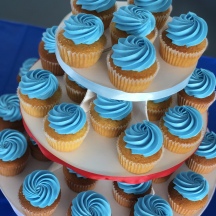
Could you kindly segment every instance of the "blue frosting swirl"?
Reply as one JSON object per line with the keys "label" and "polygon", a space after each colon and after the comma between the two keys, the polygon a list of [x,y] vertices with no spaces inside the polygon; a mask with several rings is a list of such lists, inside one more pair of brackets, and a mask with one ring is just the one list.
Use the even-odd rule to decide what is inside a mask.
{"label": "blue frosting swirl", "polygon": [[36,170],[31,173],[25,177],[23,184],[23,188],[22,190],[23,194],[28,201],[30,202],[32,206],[37,207],[44,208],[53,204],[56,199],[58,198],[60,191],[60,184],[56,176],[51,172],[47,170]]}
{"label": "blue frosting swirl", "polygon": [[149,34],[154,30],[156,21],[152,13],[140,7],[138,7],[134,5],[129,5],[127,6],[123,6],[118,9],[113,15],[114,15],[112,20],[115,24],[116,28],[126,32],[131,35],[140,36],[144,37]]}
{"label": "blue frosting swirl", "polygon": [[36,58],[28,58],[28,59],[24,61],[19,71],[19,76],[21,77],[27,73],[27,71],[28,73],[30,69],[38,59]]}
{"label": "blue frosting swirl", "polygon": [[77,173],[73,170],[67,167],[67,169],[69,173],[74,174],[79,178],[85,178],[85,179],[87,178]]}
{"label": "blue frosting swirl", "polygon": [[200,43],[206,38],[208,30],[208,28],[207,24],[204,19],[201,18],[194,13],[190,12],[186,13],[188,14],[182,14],[178,17],[173,17],[172,21],[168,23],[167,33],[167,37],[171,39],[173,44],[180,46],[184,46],[189,47],[194,46]]}
{"label": "blue frosting swirl", "polygon": [[192,74],[187,85],[184,90],[188,95],[193,96],[197,98],[204,98],[210,96],[215,90],[216,83],[216,79],[214,73],[208,70],[200,68],[201,69],[196,68]]}
{"label": "blue frosting swirl", "polygon": [[129,194],[133,194],[137,195],[138,194],[142,194],[146,192],[151,186],[152,185],[152,181],[149,181],[141,183],[137,184],[133,184],[120,182],[117,182],[118,187],[122,189],[125,193]]}
{"label": "blue frosting swirl", "polygon": [[79,86],[84,89],[87,89],[85,87],[77,82],[72,78],[68,75],[68,78],[69,80],[74,82]]}
{"label": "blue frosting swirl", "polygon": [[95,105],[94,109],[100,116],[104,118],[108,118],[114,120],[121,120],[126,117],[131,113],[133,107],[132,102],[129,101],[117,100],[107,98],[97,95],[97,97],[93,102]]}
{"label": "blue frosting swirl", "polygon": [[5,129],[1,131],[0,132],[0,159],[3,161],[13,161],[23,156],[26,151],[27,147],[27,142],[25,136],[20,132],[15,130],[9,129]]}
{"label": "blue frosting swirl", "polygon": [[178,174],[177,175],[174,179],[173,182],[175,184],[174,189],[178,191],[183,197],[189,199],[187,200],[196,201],[201,200],[208,194],[209,190],[209,184],[207,180],[201,175],[197,173],[190,171],[186,172],[182,172]]}
{"label": "blue frosting swirl", "polygon": [[86,114],[83,109],[79,106],[71,103],[62,103],[57,105],[56,105],[48,112],[48,116],[47,118],[49,122],[49,126],[53,129],[59,134],[74,134],[81,130],[83,128],[87,121]]}
{"label": "blue frosting swirl", "polygon": [[168,202],[159,196],[158,195],[154,195],[148,194],[143,197],[139,198],[138,199],[134,206],[134,216],[173,216],[173,212]]}
{"label": "blue frosting swirl", "polygon": [[131,126],[127,129],[125,131],[125,135],[123,139],[126,143],[126,148],[131,149],[132,154],[137,154],[145,156],[143,157],[148,157],[156,153],[161,149],[163,142],[163,138],[162,133],[158,126],[157,125],[146,120],[145,119],[142,123],[138,123]]}
{"label": "blue frosting swirl", "polygon": [[89,11],[94,11],[94,10],[99,13],[103,11],[107,10],[114,6],[115,2],[117,1],[115,0],[77,0],[76,4],[79,5],[81,5],[81,8]]}
{"label": "blue frosting swirl", "polygon": [[35,146],[37,146],[37,143],[34,141],[36,140],[34,140],[31,138],[30,137],[31,144]]}
{"label": "blue frosting swirl", "polygon": [[154,46],[147,38],[143,37],[135,36],[131,35],[126,38],[121,38],[118,40],[118,44],[116,44],[112,47],[113,53],[111,56],[115,65],[121,67],[122,70],[130,70],[138,72],[140,72],[148,68],[153,65],[153,64],[156,60],[156,52]]}
{"label": "blue frosting swirl", "polygon": [[152,101],[155,103],[160,103],[165,101],[169,99],[171,96],[169,96],[155,100]]}
{"label": "blue frosting swirl", "polygon": [[42,40],[44,43],[44,49],[48,51],[50,53],[55,53],[56,42],[55,37],[57,26],[54,26],[50,28],[47,28],[45,32],[41,35],[43,35]]}
{"label": "blue frosting swirl", "polygon": [[80,14],[70,16],[70,18],[69,19],[65,21],[64,33],[63,34],[66,38],[72,40],[76,45],[81,44],[92,44],[100,39],[104,32],[104,26],[100,18],[90,14],[78,13]]}
{"label": "blue frosting swirl", "polygon": [[182,139],[188,139],[197,135],[202,129],[203,124],[203,120],[201,115],[199,111],[198,112],[195,108],[188,106],[176,106],[173,108],[169,108],[164,117],[163,116],[164,124],[170,133]]}
{"label": "blue frosting swirl", "polygon": [[0,96],[0,117],[5,121],[7,121],[14,122],[22,119],[22,116],[20,110],[20,104],[19,99],[17,95],[18,94],[5,94]]}
{"label": "blue frosting swirl", "polygon": [[216,157],[216,135],[213,131],[211,132],[206,132],[204,137],[196,152],[194,153],[199,156],[204,157],[207,159],[212,159]]}
{"label": "blue frosting swirl", "polygon": [[38,69],[30,71],[24,76],[22,76],[19,86],[21,93],[25,95],[29,95],[27,96],[32,99],[33,98],[44,100],[51,97],[56,91],[57,90],[59,85],[58,83],[58,79],[49,71],[42,69]]}
{"label": "blue frosting swirl", "polygon": [[172,0],[134,0],[134,4],[137,6],[139,6],[145,9],[150,11],[151,12],[156,12],[154,13],[166,11],[170,6],[172,4]]}
{"label": "blue frosting swirl", "polygon": [[89,190],[90,191],[85,191],[80,193],[72,200],[71,215],[81,215],[85,216],[83,215],[101,216],[111,216],[111,209],[110,205],[104,196],[96,192]]}

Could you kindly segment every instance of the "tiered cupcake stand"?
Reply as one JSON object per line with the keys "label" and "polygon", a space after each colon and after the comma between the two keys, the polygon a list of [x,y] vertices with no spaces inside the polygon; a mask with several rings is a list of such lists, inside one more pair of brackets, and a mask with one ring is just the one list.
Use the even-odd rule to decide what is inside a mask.
{"label": "tiered cupcake stand", "polygon": [[[141,175],[137,175],[127,172],[120,164],[118,160],[116,148],[116,142],[117,138],[109,138],[103,137],[95,132],[91,127],[89,132],[82,145],[75,151],[66,153],[57,151],[51,147],[46,141],[43,129],[43,118],[36,118],[29,115],[21,108],[24,124],[27,132],[38,144],[43,153],[54,162],[38,162],[31,156],[25,170],[20,174],[14,177],[8,177],[0,176],[0,186],[2,191],[13,207],[17,215],[23,215],[21,207],[18,200],[18,190],[26,175],[36,169],[48,169],[56,174],[61,184],[61,191],[62,195],[60,203],[54,215],[65,215],[72,199],[76,196],[75,192],[69,190],[64,180],[62,169],[62,165],[72,168],[77,172],[87,177],[98,179],[95,190],[105,196],[111,204],[112,212],[112,216],[125,216],[129,215],[130,210],[119,205],[114,199],[112,193],[112,181],[121,181],[133,183],[137,183],[168,175],[173,173],[169,181],[158,184],[153,183],[153,192],[167,200],[167,186],[170,180],[179,172],[189,170],[184,162],[197,148],[197,146],[187,154],[175,154],[165,149],[162,157],[159,163],[148,173]],[[155,79],[151,85],[145,92],[139,93],[126,93],[118,90],[110,83],[107,72],[106,61],[106,56],[111,46],[109,38],[107,46],[99,61],[92,67],[85,69],[72,69],[62,61],[57,48],[56,55],[59,63],[66,73],[88,89],[86,96],[81,104],[88,116],[88,112],[89,102],[98,94],[109,98],[133,101],[133,118],[131,124],[147,119],[146,108],[148,100],[158,99],[167,96],[172,95],[184,88],[188,81],[191,74],[195,67],[184,68],[174,67],[164,62],[158,53],[156,54],[160,64],[160,69]],[[216,182],[216,170],[211,173],[204,175],[210,185],[209,199],[207,205],[195,215],[201,215],[210,201],[214,193]],[[65,82],[63,77],[59,77],[58,79],[63,91],[61,102],[72,102],[67,95],[65,87]],[[203,136],[207,128],[208,113],[202,114],[204,122],[203,131]],[[42,68],[40,60],[31,69]],[[59,31],[64,25],[62,21],[58,29]],[[158,51],[158,41],[155,41],[156,50]],[[173,105],[176,105],[175,96],[173,96],[174,100]],[[63,19],[66,19],[71,15],[69,14]],[[124,4],[118,3],[118,7]],[[179,215],[174,212],[175,216]]]}

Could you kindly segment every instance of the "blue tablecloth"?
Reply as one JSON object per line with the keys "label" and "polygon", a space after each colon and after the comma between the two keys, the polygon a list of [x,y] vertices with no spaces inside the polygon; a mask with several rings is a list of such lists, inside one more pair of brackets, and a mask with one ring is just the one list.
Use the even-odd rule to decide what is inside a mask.
{"label": "blue tablecloth", "polygon": [[[0,95],[7,93],[15,93],[17,88],[17,84],[16,77],[23,62],[25,59],[33,57],[39,58],[38,53],[38,45],[44,30],[43,28],[22,24],[5,21],[0,21]],[[199,60],[197,67],[201,68],[205,68],[210,70],[216,74],[216,59],[204,56]],[[0,190],[0,216],[14,216],[15,214],[7,201],[4,196]],[[209,129],[216,132],[216,123],[215,125],[216,117],[216,102],[209,108],[209,114],[210,116],[208,124]],[[214,204],[216,201],[216,193],[211,202],[206,210],[203,214],[203,216],[207,216],[216,215],[216,213],[213,213],[215,209]]]}

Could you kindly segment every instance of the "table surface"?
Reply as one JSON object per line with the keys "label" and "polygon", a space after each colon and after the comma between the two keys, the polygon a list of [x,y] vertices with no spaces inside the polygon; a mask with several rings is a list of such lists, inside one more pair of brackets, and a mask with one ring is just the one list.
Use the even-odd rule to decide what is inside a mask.
{"label": "table surface", "polygon": [[[28,58],[33,58],[31,57],[39,58],[38,51],[38,45],[41,39],[43,31],[46,29],[42,28],[33,26],[20,23],[8,22],[9,21],[0,20],[0,70],[0,95],[7,93],[15,93],[18,85],[16,77],[23,62]],[[205,68],[211,70],[216,76],[216,59],[211,57],[202,56],[199,61],[197,67],[200,68]],[[8,202],[0,190],[0,210],[5,210],[1,212],[1,216],[12,216],[16,215],[13,211]],[[216,102],[209,109],[209,116],[208,126],[209,130],[216,132],[215,122],[216,116],[216,112],[213,111],[216,110]],[[214,203],[216,202],[216,193],[212,199],[208,207],[202,215],[203,216],[208,216],[213,215],[212,212],[214,211],[215,207]]]}

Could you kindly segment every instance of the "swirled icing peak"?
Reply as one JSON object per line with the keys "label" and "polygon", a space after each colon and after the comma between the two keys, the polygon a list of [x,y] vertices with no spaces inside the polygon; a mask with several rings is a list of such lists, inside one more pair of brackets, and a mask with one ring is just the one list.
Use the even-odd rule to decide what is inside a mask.
{"label": "swirled icing peak", "polygon": [[20,110],[20,104],[19,99],[17,95],[18,94],[4,94],[0,96],[0,119],[1,117],[4,121],[8,121],[13,122],[23,119],[22,118]]}
{"label": "swirled icing peak", "polygon": [[196,201],[201,200],[207,195],[208,195],[209,189],[209,184],[207,180],[201,175],[197,173],[190,171],[186,172],[182,172],[178,174],[177,175],[174,179],[173,182],[175,184],[174,189],[178,191],[183,197],[192,201]]}
{"label": "swirled icing peak", "polygon": [[156,21],[154,17],[151,12],[144,9],[140,7],[138,7],[134,5],[129,5],[127,6],[123,6],[118,9],[113,15],[114,15],[112,20],[115,24],[116,28],[126,32],[131,35],[140,36],[144,37],[151,33],[154,30]]}
{"label": "swirled icing peak", "polygon": [[143,197],[139,198],[138,199],[134,206],[134,216],[173,216],[173,212],[168,202],[159,196],[158,195],[154,195],[148,194]]}
{"label": "swirled icing peak", "polygon": [[207,159],[209,159],[216,158],[216,134],[212,131],[210,132],[206,132],[203,139],[196,152],[194,153],[199,156],[204,157]]}
{"label": "swirled icing peak", "polygon": [[105,197],[98,193],[90,190],[79,193],[72,201],[71,214],[72,215],[77,215],[96,216],[111,216],[111,209],[110,205],[106,199]]}
{"label": "swirled icing peak", "polygon": [[72,40],[76,45],[81,44],[92,44],[100,39],[104,32],[104,26],[100,18],[90,14],[78,13],[80,14],[70,16],[70,18],[69,19],[65,21],[64,33],[63,34],[66,38]]}
{"label": "swirled icing peak", "polygon": [[56,176],[51,172],[47,170],[36,170],[31,173],[25,177],[23,184],[23,188],[22,190],[23,194],[28,201],[30,202],[32,206],[37,207],[44,208],[53,204],[56,199],[58,198],[60,191],[60,184]]}
{"label": "swirled icing peak", "polygon": [[83,109],[79,106],[71,103],[62,103],[57,105],[56,105],[48,112],[48,116],[49,126],[55,130],[58,134],[74,134],[81,130],[84,126],[85,125],[87,120],[86,118],[86,114]]}
{"label": "swirled icing peak", "polygon": [[87,178],[77,173],[73,170],[67,167],[68,172],[72,174],[74,174],[79,178]]}
{"label": "swirled icing peak", "polygon": [[27,73],[27,71],[28,73],[30,69],[38,59],[36,58],[29,58],[27,59],[23,62],[21,67],[19,71],[19,76],[21,77]]}
{"label": "swirled icing peak", "polygon": [[107,98],[97,95],[97,97],[93,102],[95,105],[94,109],[100,116],[104,118],[108,118],[114,120],[121,120],[126,117],[131,113],[133,106],[132,107],[132,102],[129,101],[117,100]]}
{"label": "swirled icing peak", "polygon": [[44,43],[44,49],[48,51],[50,53],[55,53],[56,42],[55,41],[55,37],[57,26],[52,26],[51,28],[47,28],[45,32],[41,35],[43,35],[42,40]]}
{"label": "swirled icing peak", "polygon": [[74,82],[79,86],[84,89],[86,89],[84,86],[77,82],[71,77],[68,75],[68,78],[69,80]]}
{"label": "swirled icing peak", "polygon": [[49,71],[42,69],[38,69],[30,71],[24,76],[22,76],[19,86],[21,93],[25,95],[28,95],[29,98],[35,98],[39,99],[44,100],[51,97],[56,91],[57,90],[59,85],[58,82],[57,78]]}
{"label": "swirled icing peak", "polygon": [[151,186],[152,185],[152,181],[148,181],[146,182],[141,183],[137,184],[133,184],[120,182],[117,182],[118,187],[122,189],[125,193],[130,194],[142,194],[146,192]]}
{"label": "swirled icing peak", "polygon": [[163,138],[162,133],[158,126],[155,124],[145,120],[143,122],[132,125],[132,126],[125,130],[125,135],[123,139],[126,143],[125,147],[131,150],[132,154],[137,154],[145,156],[143,157],[148,157],[156,153],[161,149],[163,142]]}
{"label": "swirled icing peak", "polygon": [[178,17],[173,17],[172,21],[168,23],[167,33],[167,37],[171,39],[173,44],[180,46],[185,46],[187,47],[194,46],[200,43],[206,38],[208,30],[208,28],[207,24],[204,19],[201,18],[194,13],[190,12],[186,13],[188,14],[182,14]]}
{"label": "swirled icing peak", "polygon": [[171,96],[169,96],[155,100],[152,101],[155,103],[160,103],[168,100]]}
{"label": "swirled icing peak", "polygon": [[25,136],[20,132],[15,130],[9,129],[5,129],[1,131],[0,132],[0,159],[3,161],[12,161],[17,159],[23,156],[26,151],[27,147],[27,142]]}
{"label": "swirled icing peak", "polygon": [[170,133],[182,139],[187,139],[196,136],[202,129],[203,124],[203,120],[201,114],[195,108],[188,106],[176,106],[172,108],[169,108],[164,117],[163,116],[164,124]]}
{"label": "swirled icing peak", "polygon": [[208,70],[200,68],[201,69],[196,68],[192,74],[187,85],[184,90],[188,95],[193,96],[197,98],[204,98],[210,96],[215,90],[216,83],[216,79],[214,73]]}
{"label": "swirled icing peak", "polygon": [[126,38],[121,38],[118,40],[118,44],[116,44],[112,47],[113,53],[111,56],[115,65],[119,67],[123,70],[130,70],[138,72],[140,72],[148,68],[153,65],[153,64],[156,60],[156,52],[154,46],[147,38],[143,37],[135,36],[131,35]]}
{"label": "swirled icing peak", "polygon": [[99,13],[103,11],[107,10],[114,6],[114,5],[116,1],[117,0],[77,0],[76,4],[79,5],[81,5],[81,8],[89,11],[97,11],[95,12]]}
{"label": "swirled icing peak", "polygon": [[154,13],[166,11],[171,5],[172,4],[172,0],[134,0],[134,4],[137,6],[144,8],[145,10],[149,10],[151,12],[156,12]]}

